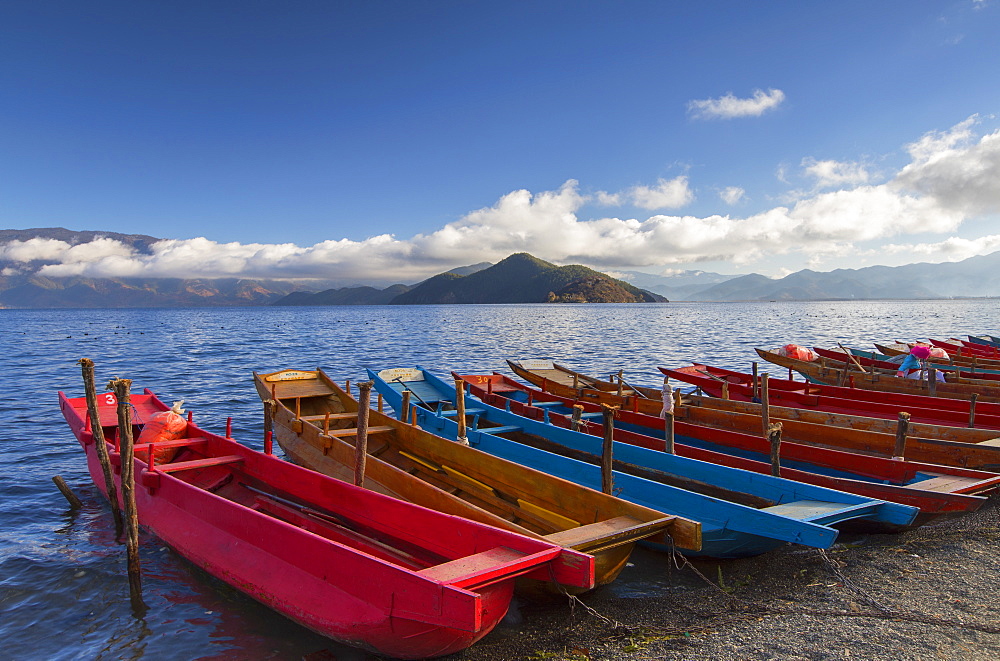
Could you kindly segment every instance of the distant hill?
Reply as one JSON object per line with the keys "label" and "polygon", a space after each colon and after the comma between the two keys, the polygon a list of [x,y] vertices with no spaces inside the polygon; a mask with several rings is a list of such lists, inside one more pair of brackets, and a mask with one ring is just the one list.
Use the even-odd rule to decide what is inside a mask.
{"label": "distant hill", "polygon": [[823,273],[804,269],[777,280],[754,274],[738,277],[693,293],[688,300],[707,301],[762,300],[857,300],[890,299],[927,299],[965,297],[1000,296],[1000,251],[989,255],[973,257],[962,261],[936,264],[919,263],[896,267],[875,266],[858,269],[840,269]]}
{"label": "distant hill", "polygon": [[336,289],[330,289],[315,293],[302,291],[293,293],[272,303],[277,306],[330,305],[375,305],[388,304],[399,295],[411,289],[408,285],[397,284],[381,290],[373,287],[348,287]]}
{"label": "distant hill", "polygon": [[581,265],[557,266],[525,253],[517,253],[486,269],[464,276],[453,273],[445,273],[432,277],[392,300],[390,304],[438,304],[588,302],[665,302],[666,298],[641,289]]}
{"label": "distant hill", "polygon": [[625,271],[618,274],[621,279],[633,285],[664,296],[672,300],[686,300],[713,285],[740,277],[740,275],[727,275],[699,270],[687,270],[669,275],[657,275],[634,271]]}
{"label": "distant hill", "polygon": [[99,279],[78,277],[54,278],[31,276],[0,277],[0,304],[5,307],[20,308],[106,308],[244,306],[267,305],[286,296],[300,286],[292,282],[241,279],[113,278]]}

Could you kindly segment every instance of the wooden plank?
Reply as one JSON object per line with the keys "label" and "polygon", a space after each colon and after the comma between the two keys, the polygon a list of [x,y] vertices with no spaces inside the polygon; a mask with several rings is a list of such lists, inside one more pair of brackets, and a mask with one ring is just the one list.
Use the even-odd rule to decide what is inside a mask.
{"label": "wooden plank", "polygon": [[[358,432],[357,428],[348,428],[344,429],[331,429],[327,434],[328,436],[337,438],[355,436]],[[396,428],[390,426],[373,426],[368,428],[368,434],[391,432]]]}
{"label": "wooden plank", "polygon": [[[173,448],[180,448],[201,446],[207,444],[208,439],[203,437],[189,438],[166,441],[160,441],[154,442],[154,450]],[[138,451],[145,451],[147,443],[136,443],[134,448]]]}
{"label": "wooden plank", "polygon": [[243,457],[236,455],[230,455],[178,462],[156,466],[156,470],[160,472],[169,473],[185,470],[202,468],[212,466],[243,462]]}
{"label": "wooden plank", "polygon": [[811,518],[843,509],[851,506],[843,503],[835,503],[823,501],[805,500],[801,500],[767,507],[762,509],[769,512],[798,520],[807,520]]}
{"label": "wooden plank", "polygon": [[[347,413],[333,413],[329,414],[329,418],[331,421],[340,420],[348,420],[355,419],[359,416],[357,412],[351,412]],[[298,419],[309,422],[318,422],[326,420],[326,414],[321,414],[319,415],[303,415]]]}
{"label": "wooden plank", "polygon": [[609,536],[647,525],[647,523],[629,516],[620,516],[614,518],[561,531],[545,536],[548,541],[567,547],[577,547],[600,541],[605,541]]}
{"label": "wooden plank", "polygon": [[913,489],[924,490],[945,493],[954,493],[982,481],[981,479],[962,476],[946,475],[937,475],[936,477],[911,483],[903,486]]}
{"label": "wooden plank", "polygon": [[449,475],[464,483],[479,489],[491,493],[495,493],[492,487],[453,468],[446,465],[442,465],[442,469]]}
{"label": "wooden plank", "polygon": [[579,527],[581,523],[535,504],[518,498],[517,503],[522,509],[554,524],[557,528],[565,529]]}
{"label": "wooden plank", "polygon": [[425,577],[441,582],[460,586],[475,582],[480,576],[487,575],[501,568],[506,564],[528,555],[507,547],[497,547],[490,550],[461,558],[416,572]]}

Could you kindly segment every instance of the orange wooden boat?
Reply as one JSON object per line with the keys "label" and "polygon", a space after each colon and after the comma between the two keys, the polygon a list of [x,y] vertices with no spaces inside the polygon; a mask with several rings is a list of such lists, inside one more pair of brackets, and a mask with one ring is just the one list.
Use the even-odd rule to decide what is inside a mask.
{"label": "orange wooden boat", "polygon": [[[596,556],[595,585],[610,583],[625,566],[637,540],[648,538],[657,543],[671,542],[688,551],[701,549],[700,523],[667,514],[520,465],[434,435],[375,410],[369,410],[369,442],[364,485],[370,489],[441,511],[518,532]],[[279,444],[295,463],[347,481],[354,480],[356,438],[359,403],[323,371],[286,370],[267,374],[253,374],[260,398],[275,402],[269,420]]]}

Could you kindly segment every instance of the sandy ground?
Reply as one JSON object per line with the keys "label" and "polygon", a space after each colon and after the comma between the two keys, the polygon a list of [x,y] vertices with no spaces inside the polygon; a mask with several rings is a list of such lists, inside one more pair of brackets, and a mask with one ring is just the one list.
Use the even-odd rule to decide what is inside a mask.
{"label": "sandy ground", "polygon": [[564,602],[545,605],[520,603],[504,623],[471,649],[448,658],[465,661],[531,660],[680,659],[745,660],[768,659],[975,659],[1000,660],[1000,501],[995,496],[975,513],[936,521],[900,534],[842,534],[834,547],[824,552],[790,545],[758,557],[732,561],[696,560],[692,564],[645,550],[634,555],[633,564],[614,585],[599,589],[571,608]]}

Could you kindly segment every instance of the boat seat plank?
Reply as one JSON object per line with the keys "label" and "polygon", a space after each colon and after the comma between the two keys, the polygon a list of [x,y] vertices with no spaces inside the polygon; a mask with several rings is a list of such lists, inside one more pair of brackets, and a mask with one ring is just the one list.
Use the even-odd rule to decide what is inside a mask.
{"label": "boat seat plank", "polygon": [[212,466],[243,462],[244,458],[238,455],[231,455],[227,456],[211,457],[200,459],[176,462],[156,466],[156,470],[160,472],[169,473],[185,470],[203,468]]}
{"label": "boat seat plank", "polygon": [[977,445],[989,446],[996,447],[1000,447],[1000,438],[994,438],[977,443]]}
{"label": "boat seat plank", "polygon": [[[158,441],[153,443],[154,450],[176,448],[194,447],[207,444],[208,439],[203,437],[188,438],[165,441]],[[148,443],[135,443],[135,450],[145,450]]]}
{"label": "boat seat plank", "polygon": [[643,521],[627,516],[620,516],[614,518],[569,529],[546,535],[547,540],[565,547],[572,547],[576,548],[603,541],[617,533],[621,533],[647,525]]}
{"label": "boat seat plank", "polygon": [[498,434],[519,431],[521,430],[521,427],[512,425],[508,425],[504,426],[500,426],[483,428],[479,428],[478,431],[487,433],[492,434]]}
{"label": "boat seat plank", "polygon": [[762,508],[762,510],[797,520],[807,520],[825,514],[843,509],[848,506],[843,503],[809,500],[801,500]]}
{"label": "boat seat plank", "polygon": [[547,407],[557,407],[562,405],[563,402],[553,401],[551,402],[533,402],[532,405],[536,407],[542,408]]}
{"label": "boat seat plank", "polygon": [[[357,436],[358,430],[355,426],[354,428],[336,429],[332,429],[327,432],[327,436],[339,438],[342,437]],[[369,435],[394,431],[395,428],[391,426],[370,426],[367,431]]]}
{"label": "boat seat plank", "polygon": [[971,486],[981,481],[980,479],[963,476],[945,475],[938,475],[938,476],[905,485],[907,488],[945,493],[954,493]]}
{"label": "boat seat plank", "polygon": [[[349,420],[358,418],[358,412],[352,412],[350,413],[332,413],[328,416],[331,421],[338,420]],[[299,417],[300,420],[311,422],[323,421],[327,418],[325,414],[319,415],[304,415]]]}
{"label": "boat seat plank", "polygon": [[434,580],[458,586],[467,585],[475,582],[482,576],[487,576],[498,569],[498,567],[529,555],[507,547],[497,547],[490,550],[464,557],[421,570],[418,574]]}
{"label": "boat seat plank", "polygon": [[275,390],[277,398],[284,400],[289,399],[313,397],[326,396],[334,395],[332,388],[321,382],[311,381],[282,381],[280,382],[275,382],[276,387]]}
{"label": "boat seat plank", "polygon": [[[467,408],[465,412],[467,416],[470,415],[476,415],[484,413],[486,409],[476,408]],[[457,410],[451,409],[452,410],[441,411],[440,415],[444,417],[453,417],[457,416]]]}

